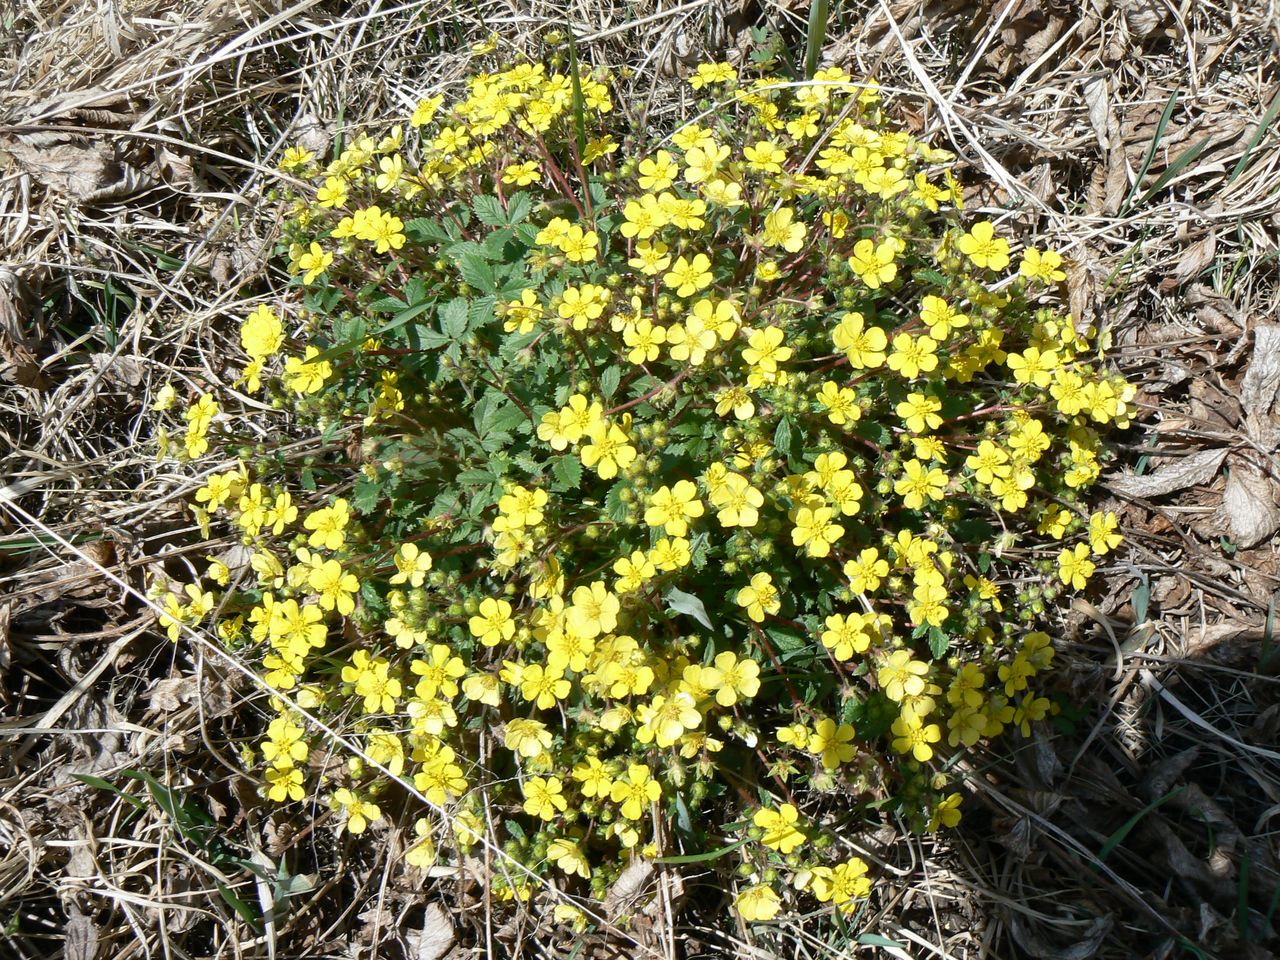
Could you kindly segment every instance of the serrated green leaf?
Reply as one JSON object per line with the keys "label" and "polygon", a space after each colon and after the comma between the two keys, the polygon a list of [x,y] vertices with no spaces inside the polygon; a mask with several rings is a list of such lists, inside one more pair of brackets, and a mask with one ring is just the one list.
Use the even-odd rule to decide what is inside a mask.
{"label": "serrated green leaf", "polygon": [[442,333],[452,339],[460,339],[467,333],[468,323],[468,301],[464,298],[458,297],[449,301],[438,309],[437,316]]}
{"label": "serrated green leaf", "polygon": [[626,484],[616,481],[610,488],[605,498],[604,505],[604,513],[611,519],[619,523],[624,522],[628,515],[630,509],[628,504],[622,501],[621,494]]}
{"label": "serrated green leaf", "polygon": [[453,238],[438,221],[428,218],[415,218],[406,222],[404,226],[404,232],[409,239],[420,242],[433,243],[447,243]]}
{"label": "serrated green leaf", "polygon": [[490,226],[501,226],[507,223],[506,213],[497,198],[490,195],[479,195],[471,202],[477,218],[483,223]]}
{"label": "serrated green leaf", "polygon": [[614,365],[605,369],[600,376],[600,387],[603,398],[607,401],[612,399],[618,388],[621,376],[621,372],[618,365]]}
{"label": "serrated green leaf", "polygon": [[938,627],[931,627],[928,632],[928,644],[932,655],[934,659],[940,659],[945,656],[950,645],[950,639],[946,633]]}
{"label": "serrated green leaf", "polygon": [[774,439],[774,445],[778,452],[785,457],[790,457],[793,434],[789,418],[783,417],[779,421],[775,430]]}
{"label": "serrated green leaf", "polygon": [[468,254],[460,259],[458,264],[459,272],[465,282],[474,288],[484,293],[491,293],[496,289],[496,284],[493,268],[482,258],[476,255]]}
{"label": "serrated green leaf", "polygon": [[522,191],[514,194],[509,198],[506,213],[506,222],[510,224],[519,224],[526,220],[531,212],[532,204],[528,193]]}
{"label": "serrated green leaf", "polygon": [[359,514],[372,514],[376,508],[382,491],[382,486],[377,480],[361,477],[354,485],[352,504]]}
{"label": "serrated green leaf", "polygon": [[411,305],[421,303],[427,299],[428,286],[426,282],[423,278],[414,276],[404,285],[404,295],[407,302]]}
{"label": "serrated green leaf", "polygon": [[404,309],[410,305],[407,302],[396,297],[390,296],[380,298],[369,303],[369,309],[378,313],[394,313]]}
{"label": "serrated green leaf", "polygon": [[554,478],[551,488],[553,492],[565,492],[578,488],[582,478],[582,465],[576,456],[569,454],[557,458],[552,465],[552,471]]}

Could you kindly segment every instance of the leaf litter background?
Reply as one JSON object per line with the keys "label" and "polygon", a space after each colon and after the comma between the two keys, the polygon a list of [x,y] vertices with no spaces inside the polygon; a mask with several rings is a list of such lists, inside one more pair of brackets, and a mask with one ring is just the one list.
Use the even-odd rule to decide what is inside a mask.
{"label": "leaf litter background", "polygon": [[[719,877],[698,865],[627,870],[606,903],[610,928],[577,938],[540,910],[503,913],[483,898],[483,886],[451,874],[410,890],[389,881],[398,836],[321,863],[307,825],[264,816],[227,745],[253,709],[249,685],[195,647],[170,647],[140,595],[152,571],[179,573],[232,543],[203,544],[183,504],[197,483],[153,460],[151,398],[161,385],[224,389],[236,376],[229,350],[237,318],[283,283],[269,256],[276,229],[268,196],[281,150],[294,141],[323,152],[341,125],[383,121],[467,70],[467,47],[495,30],[514,56],[541,30],[571,28],[590,60],[636,68],[627,102],[655,129],[678,119],[691,96],[680,80],[700,59],[748,57],[755,27],[771,25],[802,55],[808,3],[771,2],[383,3],[26,3],[0,14],[0,648],[0,952],[17,958],[581,956],[922,957],[1272,957],[1276,948],[1280,805],[1280,645],[1273,640],[1280,522],[1280,13],[1274,1],[1028,0],[833,3],[823,59],[880,80],[908,128],[948,143],[965,159],[968,205],[1001,213],[1024,241],[1058,246],[1072,262],[1066,291],[1073,314],[1111,326],[1117,362],[1140,387],[1141,420],[1121,441],[1122,465],[1104,484],[1129,540],[1089,602],[1060,612],[1056,631],[1079,721],[1005,746],[970,769],[963,828],[924,840],[894,829],[854,839],[880,875],[872,905],[845,934],[800,916],[762,937],[723,921]],[[219,832],[248,839],[254,882],[210,837]],[[268,920],[257,933],[237,915],[242,909]]]}

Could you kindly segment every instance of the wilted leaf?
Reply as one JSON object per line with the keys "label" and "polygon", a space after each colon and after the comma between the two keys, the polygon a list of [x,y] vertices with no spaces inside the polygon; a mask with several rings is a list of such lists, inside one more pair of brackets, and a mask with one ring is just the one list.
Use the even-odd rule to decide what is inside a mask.
{"label": "wilted leaf", "polygon": [[612,920],[620,914],[629,910],[646,888],[655,870],[653,863],[645,859],[635,859],[622,872],[609,890],[604,903],[606,915]]}
{"label": "wilted leaf", "polygon": [[1183,457],[1171,458],[1151,473],[1143,475],[1123,474],[1113,475],[1105,479],[1106,485],[1115,492],[1125,496],[1140,498],[1158,497],[1194,486],[1207,483],[1213,480],[1227,454],[1226,448],[1206,449]]}
{"label": "wilted leaf", "polygon": [[437,903],[431,903],[425,908],[422,931],[409,931],[405,936],[408,949],[408,956],[413,960],[439,960],[448,953],[454,941],[454,932],[452,922],[447,912]]}
{"label": "wilted leaf", "polygon": [[1221,507],[1221,514],[1230,532],[1231,540],[1242,549],[1250,548],[1269,538],[1280,526],[1280,508],[1276,505],[1273,482],[1255,467],[1241,459],[1233,458],[1229,470]]}

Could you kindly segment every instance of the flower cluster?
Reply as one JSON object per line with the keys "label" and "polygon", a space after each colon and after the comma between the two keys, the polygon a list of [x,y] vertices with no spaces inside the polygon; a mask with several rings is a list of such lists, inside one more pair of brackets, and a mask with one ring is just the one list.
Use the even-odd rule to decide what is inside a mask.
{"label": "flower cluster", "polygon": [[[838,910],[852,910],[873,888],[867,863],[834,855],[833,840],[891,809],[923,831],[955,826],[961,814],[950,758],[1010,731],[1025,735],[1056,711],[1052,642],[1037,622],[1061,589],[1085,590],[1099,559],[1120,543],[1115,514],[1088,512],[1081,499],[1107,457],[1100,430],[1129,422],[1133,389],[1099,366],[1103,340],[1054,309],[1062,259],[1050,249],[1016,251],[990,218],[965,219],[949,156],[890,124],[876,87],[831,67],[799,87],[708,63],[693,75],[705,116],[645,148],[612,127],[609,75],[525,64],[472,77],[456,103],[433,96],[380,139],[359,133],[327,164],[295,147],[282,164],[315,189],[290,199],[284,251],[303,302],[282,307],[297,336],[266,306],[243,320],[244,383],[329,441],[341,430],[360,430],[362,442],[288,468],[253,459],[211,477],[195,496],[202,521],[223,516],[242,533],[249,555],[234,588],[215,560],[212,591],[166,595],[168,625],[198,622],[220,606],[219,635],[259,663],[264,680],[302,707],[343,723],[364,754],[337,771],[318,762],[305,726],[281,697],[263,739],[244,756],[259,767],[270,802],[293,803],[318,790],[351,834],[397,819],[415,824],[407,863],[421,868],[486,836],[481,798],[505,810],[495,841],[513,858],[572,892],[600,895],[628,857],[693,853],[732,841],[705,824],[742,836],[737,910],[749,921],[772,919],[788,886]],[[206,395],[188,409],[187,457],[205,455],[217,403]],[[500,892],[527,899],[536,889],[520,871],[503,871]],[[803,815],[814,796],[843,792],[842,814]],[[292,497],[323,489],[311,509],[301,515]]]}

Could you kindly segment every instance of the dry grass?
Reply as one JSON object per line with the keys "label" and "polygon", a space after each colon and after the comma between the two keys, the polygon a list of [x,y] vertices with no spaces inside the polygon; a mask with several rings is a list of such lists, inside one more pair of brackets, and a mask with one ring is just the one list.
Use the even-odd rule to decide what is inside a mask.
{"label": "dry grass", "polygon": [[[362,6],[308,0],[287,6],[126,3],[45,8],[30,1],[9,8],[0,53],[8,80],[0,102],[0,729],[0,936],[11,957],[427,956],[443,902],[460,943],[453,955],[608,955],[837,957],[861,948],[910,957],[1270,956],[1276,941],[1280,714],[1270,620],[1279,579],[1275,396],[1280,310],[1280,139],[1277,12],[1272,4],[1016,0],[834,4],[825,58],[881,80],[911,128],[950,140],[970,167],[968,202],[1070,252],[1072,312],[1112,328],[1121,364],[1143,387],[1144,418],[1125,441],[1127,472],[1111,485],[1133,548],[1109,570],[1098,604],[1062,616],[1063,677],[1080,713],[970,770],[966,826],[944,841],[911,837],[887,823],[879,834],[847,838],[880,872],[876,901],[844,932],[799,917],[762,942],[720,920],[718,877],[689,870],[625,931],[578,941],[536,913],[503,914],[451,876],[408,890],[388,871],[397,837],[383,849],[334,847],[322,822],[303,827],[265,818],[227,745],[258,710],[252,684],[194,644],[172,647],[157,634],[142,589],[150,571],[180,571],[227,544],[202,545],[183,504],[195,482],[152,461],[150,399],[164,382],[234,393],[225,345],[234,315],[277,289],[269,198],[278,153],[296,139],[324,148],[341,128],[405,113],[419,96],[464,75],[469,43],[495,31],[514,53],[540,28],[571,26],[590,58],[637,68],[627,97],[636,123],[659,129],[685,107],[677,75],[704,51],[740,56],[751,24],[768,21],[799,39],[807,9],[782,5],[477,3],[460,10],[430,2]],[[190,818],[197,805],[247,846],[261,878],[230,862]],[[218,891],[220,884],[278,920],[255,935]],[[129,797],[80,783],[72,773],[102,777]]]}

